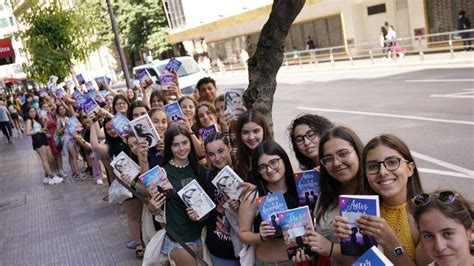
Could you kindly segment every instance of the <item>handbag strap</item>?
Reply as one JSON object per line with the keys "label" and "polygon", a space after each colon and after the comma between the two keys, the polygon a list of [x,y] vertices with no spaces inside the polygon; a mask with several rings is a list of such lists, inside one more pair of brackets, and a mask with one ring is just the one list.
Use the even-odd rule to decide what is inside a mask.
{"label": "handbag strap", "polygon": [[[206,266],[208,266],[208,265],[201,256],[196,253],[180,238],[179,237],[174,230],[167,226],[164,226],[164,228],[169,235],[174,241],[179,243],[188,253],[196,259],[199,264]],[[117,181],[141,201],[145,204],[149,204],[149,200],[142,195],[142,194],[138,192],[120,179],[121,178],[116,178]]]}

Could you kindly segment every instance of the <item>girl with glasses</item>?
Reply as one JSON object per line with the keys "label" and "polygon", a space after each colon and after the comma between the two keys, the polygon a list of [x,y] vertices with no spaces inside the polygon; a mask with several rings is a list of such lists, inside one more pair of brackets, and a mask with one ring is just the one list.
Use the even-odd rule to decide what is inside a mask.
{"label": "girl with glasses", "polygon": [[320,162],[319,151],[318,153],[320,137],[325,131],[333,127],[332,122],[325,118],[317,115],[305,114],[296,118],[291,124],[288,129],[291,145],[302,170],[309,170],[315,168],[319,169]]}
{"label": "girl with glasses", "polygon": [[412,199],[415,205],[414,212],[414,216],[420,235],[420,241],[424,250],[439,266],[458,265],[474,265],[474,259],[472,251],[472,243],[474,235],[474,230],[473,221],[474,215],[473,204],[458,193],[454,191],[438,191],[434,193],[417,195]]}
{"label": "girl with glasses", "polygon": [[292,261],[288,260],[287,251],[287,247],[282,236],[277,238],[273,237],[277,229],[270,224],[262,221],[256,202],[256,198],[275,192],[283,192],[288,209],[298,207],[296,187],[293,179],[294,175],[290,161],[286,153],[280,145],[271,140],[266,140],[256,147],[253,152],[252,168],[257,169],[258,173],[255,177],[255,182],[258,190],[247,193],[243,198],[239,210],[239,235],[242,242],[249,245],[256,245],[256,265],[293,265]]}
{"label": "girl with glasses", "polygon": [[[422,250],[419,239],[419,234],[407,204],[410,198],[423,191],[416,165],[408,147],[400,138],[390,134],[384,134],[371,139],[365,147],[362,155],[365,177],[362,182],[364,188],[368,189],[368,194],[375,194],[380,196],[381,208],[381,217],[363,215],[356,221],[362,233],[374,238],[383,249],[386,256],[396,265],[425,265],[430,263],[431,261]],[[343,228],[338,228],[343,238],[349,231],[346,224]],[[338,221],[343,219],[339,216]]]}

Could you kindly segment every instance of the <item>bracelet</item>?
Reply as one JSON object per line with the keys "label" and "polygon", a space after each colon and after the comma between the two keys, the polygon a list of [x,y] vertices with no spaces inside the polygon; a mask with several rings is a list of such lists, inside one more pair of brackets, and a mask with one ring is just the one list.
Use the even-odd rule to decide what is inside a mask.
{"label": "bracelet", "polygon": [[331,243],[330,253],[329,253],[328,257],[331,257],[332,255],[334,244],[335,243]]}
{"label": "bracelet", "polygon": [[261,234],[259,233],[260,238],[262,242],[266,242]]}

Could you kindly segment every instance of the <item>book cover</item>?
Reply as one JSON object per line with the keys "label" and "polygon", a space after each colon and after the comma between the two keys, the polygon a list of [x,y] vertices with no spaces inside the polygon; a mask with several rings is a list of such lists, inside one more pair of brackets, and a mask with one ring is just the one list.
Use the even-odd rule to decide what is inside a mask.
{"label": "book cover", "polygon": [[54,75],[50,76],[47,84],[50,85],[56,85],[58,80],[58,77]]}
{"label": "book cover", "polygon": [[184,121],[184,115],[182,111],[178,102],[173,102],[169,104],[168,104],[163,107],[168,116],[172,121],[173,122],[180,122]]}
{"label": "book cover", "polygon": [[217,206],[215,204],[205,192],[196,180],[193,180],[180,190],[178,192],[179,197],[181,198],[186,205],[196,211],[198,215],[199,220]]}
{"label": "book cover", "polygon": [[290,246],[294,246],[297,245],[301,247],[304,245],[302,238],[306,230],[313,230],[313,226],[311,214],[310,210],[308,206],[300,207],[279,212],[277,216],[280,221],[280,225],[282,229],[282,233],[286,244]]}
{"label": "book cover", "polygon": [[352,264],[352,266],[391,266],[395,265],[375,246],[373,246],[368,250],[361,256],[355,261]]}
{"label": "book cover", "polygon": [[79,84],[80,85],[81,85],[85,84],[85,80],[82,74],[78,74],[77,76],[76,74],[76,79]]}
{"label": "book cover", "polygon": [[367,250],[377,244],[375,240],[366,235],[361,234],[355,220],[363,214],[376,216],[380,216],[379,201],[379,196],[359,195],[341,195],[339,198],[339,207],[340,215],[346,218],[351,227],[352,234],[346,238],[341,238],[340,242],[341,244],[341,253],[344,255],[359,257]]}
{"label": "book cover", "polygon": [[148,143],[148,147],[153,147],[157,145],[158,141],[159,140],[160,140],[159,136],[155,129],[149,116],[148,117],[148,114],[142,116],[131,121],[130,122],[130,126],[133,132],[138,139],[144,138],[147,142]]}
{"label": "book cover", "polygon": [[278,213],[287,210],[288,208],[282,192],[275,192],[264,196],[260,197],[256,200],[260,215],[263,221],[265,221],[274,227],[276,231],[274,236],[278,236],[282,234],[282,229],[280,225],[280,221],[278,217]]}
{"label": "book cover", "polygon": [[157,165],[139,177],[140,182],[148,189],[151,190],[155,187],[160,193],[164,193],[167,197],[169,197],[175,193],[175,191],[173,187],[169,181],[167,177],[167,173],[164,169]]}
{"label": "book cover", "polygon": [[56,89],[57,91],[57,86],[54,84],[48,84],[48,91],[53,95],[55,95]]}
{"label": "book cover", "polygon": [[243,96],[245,89],[243,88],[228,88],[225,90],[225,94],[224,109],[226,111],[232,115],[234,119],[237,119],[238,115],[243,112],[245,108],[243,104]]}
{"label": "book cover", "polygon": [[230,166],[225,166],[214,178],[211,182],[217,188],[221,191],[231,199],[235,199],[238,200],[240,195],[242,191],[239,186],[243,181],[233,170]]}
{"label": "book cover", "polygon": [[69,117],[66,123],[66,132],[71,135],[75,132],[77,132],[79,129],[80,122],[79,121],[75,116],[70,116],[72,117]]}
{"label": "book cover", "polygon": [[55,90],[54,96],[55,94],[55,97],[60,98],[62,98],[64,96],[65,92],[63,88],[59,87]]}
{"label": "book cover", "polygon": [[134,179],[136,177],[140,174],[140,166],[131,159],[126,153],[122,151],[119,155],[114,158],[110,164],[113,169],[114,172],[117,177],[121,177],[123,175],[127,175]]}
{"label": "book cover", "polygon": [[169,61],[165,67],[165,69],[171,72],[177,73],[182,64],[182,63],[174,58],[173,58],[169,60]]}
{"label": "book cover", "polygon": [[112,126],[115,132],[121,136],[125,136],[131,133],[130,122],[126,116],[119,112],[115,114],[115,115],[112,119]]}
{"label": "book cover", "polygon": [[100,89],[99,94],[105,99],[106,96],[110,94],[109,93],[107,90],[101,90]]}
{"label": "book cover", "polygon": [[94,89],[94,85],[92,81],[87,81],[85,84],[86,90],[89,91]]}
{"label": "book cover", "polygon": [[312,170],[304,171],[295,173],[294,177],[295,183],[297,189],[299,206],[307,205],[311,209],[309,210],[314,210],[315,205],[320,194],[319,180],[319,176],[316,170]]}
{"label": "book cover", "polygon": [[204,128],[200,128],[199,131],[199,135],[200,139],[204,142],[207,138],[210,135],[215,132],[218,132],[217,126],[214,124],[212,125]]}
{"label": "book cover", "polygon": [[48,90],[44,88],[45,89],[40,89],[38,92],[38,93],[40,97],[45,96],[48,92]]}
{"label": "book cover", "polygon": [[[102,85],[103,86],[110,85],[111,83],[111,79],[109,77],[105,76],[99,76],[101,77],[97,77],[95,78],[96,84],[100,87]],[[100,85],[98,84],[102,84]]]}
{"label": "book cover", "polygon": [[100,103],[105,101],[104,97],[94,88],[93,88],[89,90],[87,94],[89,96],[87,97],[93,98],[96,102]]}
{"label": "book cover", "polygon": [[46,110],[40,109],[38,115],[40,119],[46,119],[48,114],[48,111]]}
{"label": "book cover", "polygon": [[150,74],[149,73],[146,69],[138,69],[136,73],[135,78],[140,81],[140,85],[144,88],[146,88],[151,85],[153,84],[153,80]]}
{"label": "book cover", "polygon": [[87,97],[86,100],[82,106],[83,110],[86,114],[88,117],[92,119],[95,115],[95,114],[100,108],[100,107],[94,99],[90,97]]}
{"label": "book cover", "polygon": [[175,76],[173,73],[165,72],[160,76],[160,86],[162,90],[168,90],[168,88],[170,85],[174,85],[177,83],[175,77]]}

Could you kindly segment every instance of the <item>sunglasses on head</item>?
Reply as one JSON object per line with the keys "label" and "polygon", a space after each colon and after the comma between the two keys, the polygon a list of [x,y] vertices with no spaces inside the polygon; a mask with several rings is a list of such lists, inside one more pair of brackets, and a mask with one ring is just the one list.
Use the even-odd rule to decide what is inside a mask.
{"label": "sunglasses on head", "polygon": [[435,197],[437,201],[442,204],[449,204],[455,201],[456,199],[459,195],[456,193],[452,191],[440,191],[442,192],[428,193],[422,193],[417,195],[412,198],[412,201],[416,207],[422,207],[426,205]]}

